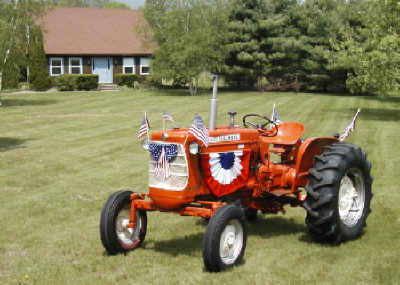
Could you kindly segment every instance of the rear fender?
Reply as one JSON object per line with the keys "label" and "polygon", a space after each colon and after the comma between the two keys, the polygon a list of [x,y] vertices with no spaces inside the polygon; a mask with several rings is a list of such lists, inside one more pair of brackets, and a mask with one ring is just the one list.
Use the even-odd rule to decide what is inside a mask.
{"label": "rear fender", "polygon": [[307,177],[309,169],[313,168],[314,164],[314,156],[322,154],[322,148],[333,143],[338,141],[338,139],[327,137],[319,137],[317,138],[310,138],[304,141],[300,147],[298,153],[296,161],[296,172],[298,175],[298,186],[304,186],[308,181]]}

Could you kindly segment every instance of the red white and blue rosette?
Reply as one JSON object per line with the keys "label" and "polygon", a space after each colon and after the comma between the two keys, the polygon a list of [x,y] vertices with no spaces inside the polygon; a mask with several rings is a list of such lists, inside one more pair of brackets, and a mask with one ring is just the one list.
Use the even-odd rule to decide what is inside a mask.
{"label": "red white and blue rosette", "polygon": [[202,165],[204,174],[204,178],[207,185],[217,197],[229,194],[235,191],[239,188],[245,185],[249,171],[249,167],[250,151],[244,150],[239,151],[219,153],[202,154]]}

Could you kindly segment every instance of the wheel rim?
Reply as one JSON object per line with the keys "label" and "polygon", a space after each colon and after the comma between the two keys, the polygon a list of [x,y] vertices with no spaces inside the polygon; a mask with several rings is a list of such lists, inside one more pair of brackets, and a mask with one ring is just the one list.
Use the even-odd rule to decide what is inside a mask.
{"label": "wheel rim", "polygon": [[221,235],[220,242],[220,256],[223,263],[228,265],[234,263],[240,253],[243,246],[243,228],[241,223],[237,220],[231,220],[224,229]]}
{"label": "wheel rim", "polygon": [[363,174],[361,170],[357,168],[350,168],[341,180],[339,192],[339,199],[338,203],[340,219],[347,226],[354,226],[358,221],[361,217],[363,213],[365,200],[365,187]]}
{"label": "wheel rim", "polygon": [[127,245],[131,244],[138,238],[139,234],[139,230],[141,226],[140,212],[138,210],[136,213],[136,221],[134,229],[130,228],[129,229],[130,213],[130,204],[126,204],[121,210],[118,214],[116,221],[116,233],[120,242]]}

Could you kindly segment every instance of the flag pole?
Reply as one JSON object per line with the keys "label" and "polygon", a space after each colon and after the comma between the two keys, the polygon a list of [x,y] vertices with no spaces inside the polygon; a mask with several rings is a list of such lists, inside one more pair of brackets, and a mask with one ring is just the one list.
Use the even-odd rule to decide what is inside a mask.
{"label": "flag pole", "polygon": [[185,139],[183,146],[185,146],[188,138],[189,133],[189,129],[188,131]]}
{"label": "flag pole", "polygon": [[273,107],[273,108],[271,116],[271,121],[275,120],[274,119],[275,107],[275,101]]}
{"label": "flag pole", "polygon": [[147,115],[147,111],[145,109],[145,113],[146,123],[148,127],[147,134],[148,141],[150,142],[149,135],[149,131],[150,127],[148,123]]}
{"label": "flag pole", "polygon": [[187,132],[187,135],[185,140],[183,146],[185,146],[188,138],[189,132]]}
{"label": "flag pole", "polygon": [[163,129],[162,133],[164,134],[165,124],[164,113],[165,115],[165,108],[164,106],[163,120]]}

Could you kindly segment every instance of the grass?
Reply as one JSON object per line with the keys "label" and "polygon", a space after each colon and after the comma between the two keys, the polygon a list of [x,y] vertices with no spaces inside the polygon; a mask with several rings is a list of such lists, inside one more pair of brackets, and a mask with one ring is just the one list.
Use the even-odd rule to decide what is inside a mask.
{"label": "grass", "polygon": [[334,247],[314,243],[308,235],[304,219],[306,214],[304,209],[286,207],[287,214],[261,216],[255,223],[249,226],[249,236],[244,261],[232,271],[212,275],[205,271],[202,258],[202,242],[205,224],[201,219],[157,212],[148,212],[148,233],[143,247],[126,255],[108,256],[102,246],[98,229],[100,211],[109,194],[121,189],[130,189],[138,192],[147,191],[147,155],[136,138],[142,116],[146,109],[152,130],[162,129],[162,111],[164,106],[179,126],[188,127],[197,111],[207,123],[211,91],[201,91],[195,96],[186,96],[186,91],[174,91],[143,91],[6,94],[2,96],[4,108],[0,108],[0,230],[0,283],[37,283],[41,284],[72,283],[113,283],[117,282],[144,283],[271,283],[382,283],[391,284],[399,282],[400,270],[399,214],[400,197],[398,184],[400,127],[400,94],[393,94],[385,99],[374,97],[319,94],[220,92],[218,124],[228,124],[228,111],[232,109],[238,111],[237,120],[247,113],[259,113],[269,116],[274,102],[282,120],[303,122],[307,128],[304,137],[329,136],[344,129],[358,108],[362,108],[355,130],[346,140],[361,146],[367,153],[372,164],[373,188],[372,212],[367,221],[368,225],[362,238]]}

